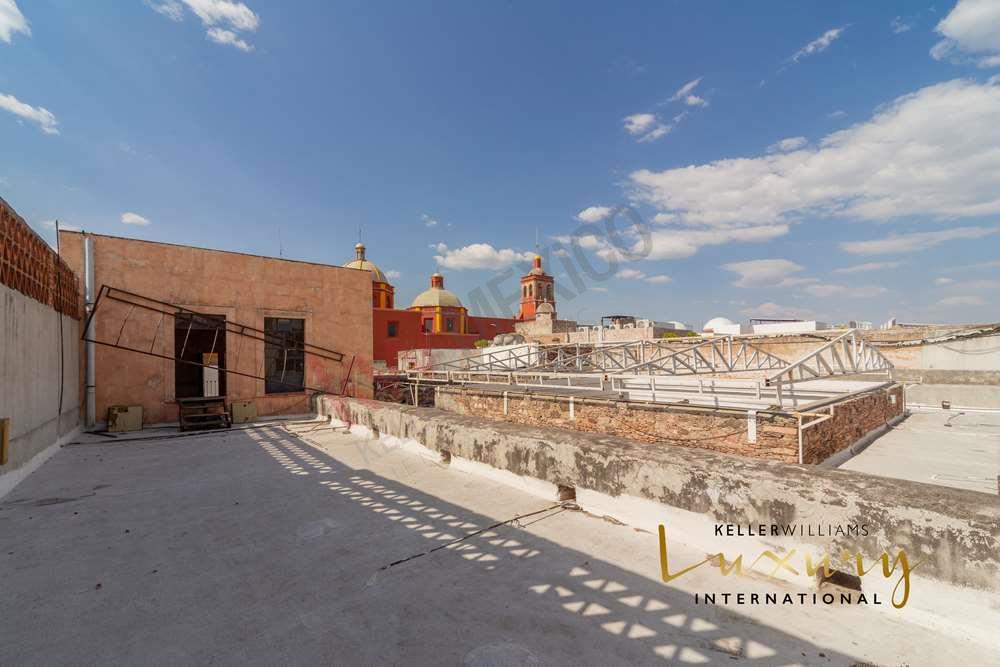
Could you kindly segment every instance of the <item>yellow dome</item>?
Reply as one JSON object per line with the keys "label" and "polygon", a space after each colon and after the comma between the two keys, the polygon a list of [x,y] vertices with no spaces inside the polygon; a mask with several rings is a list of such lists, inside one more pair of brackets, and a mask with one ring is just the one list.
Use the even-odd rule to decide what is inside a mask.
{"label": "yellow dome", "polygon": [[373,262],[368,261],[365,257],[365,246],[359,242],[355,247],[356,253],[356,258],[344,264],[343,267],[369,271],[373,273],[373,281],[378,282],[388,283],[386,276]]}
{"label": "yellow dome", "polygon": [[410,308],[421,307],[449,307],[462,308],[463,306],[459,298],[452,292],[444,288],[443,277],[438,273],[434,273],[431,278],[431,287],[418,295],[413,301]]}

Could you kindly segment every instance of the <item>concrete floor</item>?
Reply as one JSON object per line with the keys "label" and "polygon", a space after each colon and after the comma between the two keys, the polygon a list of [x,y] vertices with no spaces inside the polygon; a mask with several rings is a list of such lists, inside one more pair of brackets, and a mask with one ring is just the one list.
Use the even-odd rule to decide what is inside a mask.
{"label": "concrete floor", "polygon": [[911,415],[856,456],[844,463],[840,468],[878,475],[994,494],[998,494],[998,476],[1000,472],[1000,412],[966,412],[952,410],[915,413]]}
{"label": "concrete floor", "polygon": [[[214,434],[126,443],[95,437],[61,451],[0,503],[0,665],[107,664],[255,664],[614,665],[663,663],[728,664],[745,660],[762,665],[897,665],[990,663],[997,649],[904,623],[889,609],[813,606],[728,608],[693,604],[692,592],[721,590],[717,571],[697,570],[667,586],[660,581],[656,537],[579,512],[553,510],[383,570],[383,566],[495,522],[551,506],[549,501],[415,455],[313,424],[268,425]],[[730,577],[724,588],[731,591],[785,591],[769,580]],[[705,555],[671,543],[671,559],[692,564]]]}

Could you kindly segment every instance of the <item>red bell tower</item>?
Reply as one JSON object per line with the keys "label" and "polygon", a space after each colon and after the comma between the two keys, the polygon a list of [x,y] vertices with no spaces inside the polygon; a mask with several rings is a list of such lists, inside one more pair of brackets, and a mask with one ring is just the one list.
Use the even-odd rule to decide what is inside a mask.
{"label": "red bell tower", "polygon": [[555,320],[554,278],[546,273],[542,268],[542,259],[540,255],[535,255],[533,262],[533,268],[520,280],[521,290],[520,310],[517,320],[529,320],[535,318],[538,307],[545,302],[552,306],[552,316]]}

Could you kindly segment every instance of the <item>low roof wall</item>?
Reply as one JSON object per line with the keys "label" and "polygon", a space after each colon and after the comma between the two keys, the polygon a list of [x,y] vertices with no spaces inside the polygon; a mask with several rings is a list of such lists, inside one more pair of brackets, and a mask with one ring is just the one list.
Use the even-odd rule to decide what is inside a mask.
{"label": "low roof wall", "polygon": [[684,448],[659,449],[621,438],[556,429],[542,429],[458,415],[440,410],[327,395],[319,399],[319,412],[370,428],[374,433],[412,439],[429,448],[521,475],[618,497],[628,496],[711,517],[717,523],[748,525],[770,524],[867,525],[867,535],[799,535],[796,539],[838,555],[844,549],[876,555],[887,549],[905,549],[912,559],[921,561],[919,573],[948,583],[1000,592],[1000,497],[985,494],[841,470],[827,470]]}

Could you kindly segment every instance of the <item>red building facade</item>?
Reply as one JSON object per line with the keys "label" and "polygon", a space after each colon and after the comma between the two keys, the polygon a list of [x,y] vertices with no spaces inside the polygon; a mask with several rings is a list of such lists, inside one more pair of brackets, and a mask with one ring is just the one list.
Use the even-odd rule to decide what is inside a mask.
{"label": "red building facade", "polygon": [[444,277],[438,273],[432,274],[429,288],[418,295],[406,310],[394,308],[394,288],[376,265],[365,258],[365,247],[359,243],[356,247],[356,258],[344,266],[369,270],[373,275],[373,361],[377,365],[382,361],[389,371],[397,369],[398,352],[414,349],[472,349],[478,340],[491,340],[497,334],[514,332],[514,319],[470,316],[458,297],[444,287]]}

